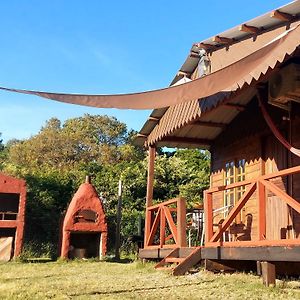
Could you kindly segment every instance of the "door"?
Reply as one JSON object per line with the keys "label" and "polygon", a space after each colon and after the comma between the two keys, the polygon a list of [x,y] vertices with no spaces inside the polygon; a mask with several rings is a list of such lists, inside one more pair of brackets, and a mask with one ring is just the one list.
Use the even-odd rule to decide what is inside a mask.
{"label": "door", "polygon": [[[287,229],[290,222],[289,219],[289,208],[287,204],[281,199],[268,190],[267,192],[266,215],[267,222],[266,233],[266,238],[269,240],[273,240],[284,239],[288,238],[288,233]],[[270,174],[287,168],[288,166],[287,159],[288,155],[287,151],[281,143],[272,135],[265,137],[263,144],[263,156],[265,163],[265,174]],[[274,184],[281,189],[287,192],[287,177],[279,177],[269,180]]]}

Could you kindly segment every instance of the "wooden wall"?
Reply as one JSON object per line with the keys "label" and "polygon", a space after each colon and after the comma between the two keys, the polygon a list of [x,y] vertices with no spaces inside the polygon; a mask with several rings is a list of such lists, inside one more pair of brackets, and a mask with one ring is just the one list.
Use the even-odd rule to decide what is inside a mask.
{"label": "wooden wall", "polygon": [[[296,105],[298,104],[294,105],[294,111],[295,115],[292,120],[292,145],[295,147],[299,149],[300,147],[300,105]],[[300,174],[296,174],[292,176],[291,175],[290,182],[291,180],[292,189],[291,193],[294,199],[296,199],[299,203],[300,201]],[[300,215],[294,211],[291,212],[291,217],[293,220],[294,228],[296,237],[300,237]],[[291,155],[290,159],[292,167],[293,166],[299,166],[300,164],[300,158],[294,155]]]}
{"label": "wooden wall", "polygon": [[[300,159],[294,156],[290,156],[289,152],[280,144],[270,131],[265,122],[262,116],[255,97],[249,104],[246,110],[233,120],[226,130],[216,139],[211,149],[212,157],[211,187],[224,185],[224,175],[226,162],[235,161],[242,159],[246,159],[246,180],[256,178],[261,175],[270,173],[296,165],[300,165]],[[294,234],[300,236],[300,215],[292,212],[284,202],[273,194],[268,191],[267,198],[267,228],[266,239],[292,238]],[[246,225],[247,221],[247,216],[252,215],[252,221],[250,233],[248,239],[257,240],[257,197],[255,192],[244,208],[241,215],[241,222]],[[293,176],[292,183],[290,178],[279,179],[274,179],[273,183],[293,195],[293,197],[300,201],[300,174]],[[270,114],[280,130],[284,134],[289,138],[289,121],[284,121],[282,116],[287,116],[287,112],[271,106],[267,106]],[[293,109],[294,115],[292,122],[292,126],[293,130],[291,134],[294,146],[300,147],[300,109],[294,105]],[[214,193],[213,200],[213,208],[216,209],[224,206],[224,192]],[[224,216],[220,215],[213,220],[215,224]],[[238,234],[235,238],[239,239]]]}

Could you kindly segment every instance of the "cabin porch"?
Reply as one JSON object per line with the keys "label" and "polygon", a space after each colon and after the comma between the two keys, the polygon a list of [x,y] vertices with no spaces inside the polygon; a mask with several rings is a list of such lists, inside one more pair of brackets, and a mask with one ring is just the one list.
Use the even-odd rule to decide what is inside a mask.
{"label": "cabin porch", "polygon": [[[300,165],[261,176],[254,179],[237,182],[232,184],[214,187],[204,191],[204,224],[201,236],[206,238],[204,245],[201,238],[194,246],[187,247],[187,237],[186,233],[189,228],[186,218],[186,211],[185,198],[172,199],[146,208],[146,220],[144,248],[139,250],[139,257],[143,259],[152,259],[161,260],[156,267],[161,268],[170,263],[176,264],[172,269],[174,276],[183,274],[196,264],[203,262],[208,269],[214,269],[218,267],[247,270],[256,268],[259,272],[261,264],[256,262],[270,262],[276,266],[276,272],[284,274],[299,274],[296,262],[300,262],[300,241],[292,223],[280,239],[268,238],[267,232],[270,227],[275,227],[272,219],[267,218],[268,213],[267,202],[271,193],[288,206],[294,215],[300,213],[300,203],[286,192],[274,183],[274,179],[280,179],[300,173]],[[214,209],[214,194],[240,188],[244,186],[244,192],[238,202],[231,208],[223,219],[219,221]],[[256,206],[258,217],[247,224],[243,224],[239,216],[249,200],[256,201]],[[249,234],[249,231],[256,231],[256,234]],[[277,229],[283,231],[281,227]]]}

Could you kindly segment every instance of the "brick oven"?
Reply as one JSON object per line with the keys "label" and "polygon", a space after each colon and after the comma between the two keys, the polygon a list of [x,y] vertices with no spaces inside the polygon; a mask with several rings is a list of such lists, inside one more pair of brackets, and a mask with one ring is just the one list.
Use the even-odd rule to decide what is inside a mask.
{"label": "brick oven", "polygon": [[20,255],[22,249],[25,218],[26,187],[25,181],[8,176],[0,172],[0,261],[8,261],[12,258]]}
{"label": "brick oven", "polygon": [[61,257],[70,259],[75,258],[86,258],[99,257],[100,259],[106,254],[107,234],[107,226],[105,214],[101,200],[94,187],[90,182],[90,179],[87,175],[86,182],[81,185],[75,194],[69,205],[64,219],[62,228]]}

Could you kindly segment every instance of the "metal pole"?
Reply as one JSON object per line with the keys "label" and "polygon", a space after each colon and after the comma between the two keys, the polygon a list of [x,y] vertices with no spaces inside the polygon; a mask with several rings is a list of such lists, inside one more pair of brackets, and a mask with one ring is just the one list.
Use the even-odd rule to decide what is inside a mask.
{"label": "metal pole", "polygon": [[118,199],[117,212],[117,216],[116,233],[115,252],[115,257],[118,261],[120,258],[120,231],[121,219],[122,201],[122,184],[121,180],[119,180],[118,189]]}

